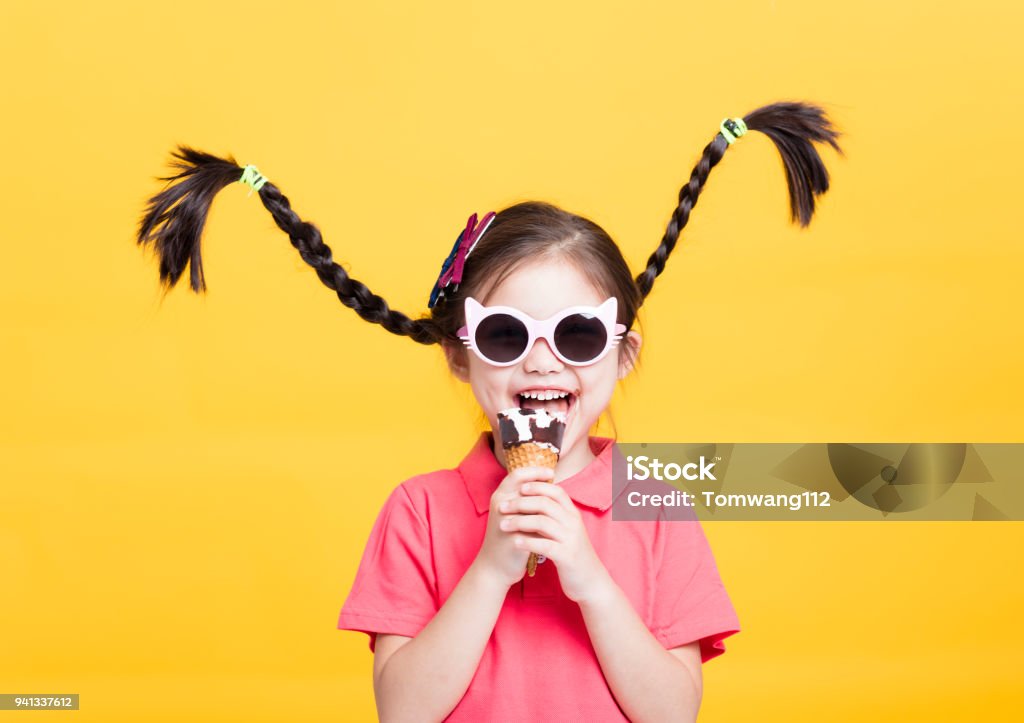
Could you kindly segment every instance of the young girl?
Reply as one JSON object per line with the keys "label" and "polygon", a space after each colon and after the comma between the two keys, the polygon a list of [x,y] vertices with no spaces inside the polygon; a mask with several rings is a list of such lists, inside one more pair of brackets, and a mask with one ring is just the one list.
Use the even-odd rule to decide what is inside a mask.
{"label": "young girl", "polygon": [[[318,277],[363,318],[424,344],[441,343],[452,374],[469,384],[493,431],[498,411],[513,407],[542,408],[568,415],[557,469],[525,468],[508,473],[504,453],[493,432],[483,432],[457,467],[415,476],[394,488],[375,522],[350,594],[341,609],[338,628],[368,633],[378,711],[382,720],[537,721],[694,720],[702,697],[702,663],[725,652],[724,640],[740,627],[699,522],[612,520],[614,440],[589,435],[616,387],[635,365],[642,338],[631,326],[671,252],[710,173],[730,145],[749,128],[767,134],[781,154],[788,180],[792,218],[806,227],[814,213],[815,197],[828,189],[828,174],[813,144],[825,141],[841,154],[832,125],[820,107],[788,101],[765,106],[740,119],[726,119],[691,174],[663,238],[642,272],[634,279],[614,241],[594,222],[542,202],[523,202],[467,223],[429,296],[430,315],[414,320],[394,310],[335,263],[317,228],[296,216],[283,193],[252,168],[180,146],[178,182],[153,198],[140,226],[138,243],[154,242],[160,257],[160,276],[169,291],[189,264],[193,291],[205,288],[198,242],[212,197],[238,179],[250,185]],[[540,555],[535,577],[523,575],[530,552]]]}

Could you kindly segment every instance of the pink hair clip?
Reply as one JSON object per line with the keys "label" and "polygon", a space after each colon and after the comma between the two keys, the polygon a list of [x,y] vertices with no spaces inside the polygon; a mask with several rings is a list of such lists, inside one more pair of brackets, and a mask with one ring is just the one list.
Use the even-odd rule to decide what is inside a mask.
{"label": "pink hair clip", "polygon": [[428,308],[432,308],[445,293],[446,289],[451,285],[453,293],[457,289],[462,280],[465,262],[471,252],[493,220],[496,215],[493,211],[487,213],[478,223],[476,213],[469,217],[466,228],[461,232],[454,245],[451,252],[442,265],[440,275],[433,288],[428,303]]}

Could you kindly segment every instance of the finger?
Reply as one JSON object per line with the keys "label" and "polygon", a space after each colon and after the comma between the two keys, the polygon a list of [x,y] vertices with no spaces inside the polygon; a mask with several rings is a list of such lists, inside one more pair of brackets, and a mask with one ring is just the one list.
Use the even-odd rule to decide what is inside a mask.
{"label": "finger", "polygon": [[495,509],[502,500],[518,495],[521,485],[529,481],[551,481],[554,476],[554,471],[549,468],[539,467],[524,467],[510,471],[491,495],[491,509]]}
{"label": "finger", "polygon": [[532,495],[528,496],[516,495],[501,501],[499,508],[500,512],[504,514],[543,514],[567,526],[572,519],[565,509],[554,499],[541,495]]}
{"label": "finger", "polygon": [[564,541],[566,537],[566,531],[563,525],[549,517],[544,515],[507,515],[500,521],[500,529],[510,532],[530,532],[557,541]]}
{"label": "finger", "polygon": [[528,466],[513,470],[508,474],[520,477],[525,481],[537,480],[546,481],[550,481],[554,479],[554,470],[548,467]]}
{"label": "finger", "polygon": [[523,483],[533,481],[551,481],[554,477],[554,471],[548,468],[540,467],[522,467],[509,472],[499,485],[496,491],[509,492],[517,492]]}
{"label": "finger", "polygon": [[575,504],[561,485],[555,484],[538,484],[526,482],[519,488],[519,494],[529,497],[534,497],[538,496],[552,499],[565,510],[574,515],[578,515],[578,510]]}
{"label": "finger", "polygon": [[525,550],[542,555],[558,564],[560,556],[559,554],[560,546],[557,542],[551,539],[519,533],[514,537],[513,542],[518,549]]}

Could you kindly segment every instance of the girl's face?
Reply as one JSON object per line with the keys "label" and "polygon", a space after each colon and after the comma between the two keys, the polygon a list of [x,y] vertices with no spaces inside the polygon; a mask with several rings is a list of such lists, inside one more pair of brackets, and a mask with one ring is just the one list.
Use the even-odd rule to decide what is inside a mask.
{"label": "girl's face", "polygon": [[[562,459],[589,457],[590,451],[586,442],[589,432],[608,405],[617,381],[628,374],[632,367],[627,361],[620,363],[620,347],[630,343],[637,353],[641,342],[640,334],[631,331],[599,361],[587,366],[575,366],[564,363],[553,353],[545,339],[537,339],[524,360],[511,366],[499,367],[487,363],[466,348],[457,352],[449,350],[448,361],[453,373],[461,380],[469,383],[493,430],[498,430],[497,412],[512,407],[541,408],[567,412],[567,423],[562,448]],[[511,274],[485,298],[474,297],[485,306],[511,306],[537,319],[543,320],[566,308],[574,306],[598,306],[609,297],[595,288],[574,266],[559,260],[545,260],[524,265]],[[542,401],[524,399],[519,395],[525,391],[547,389],[570,392],[570,399]]]}

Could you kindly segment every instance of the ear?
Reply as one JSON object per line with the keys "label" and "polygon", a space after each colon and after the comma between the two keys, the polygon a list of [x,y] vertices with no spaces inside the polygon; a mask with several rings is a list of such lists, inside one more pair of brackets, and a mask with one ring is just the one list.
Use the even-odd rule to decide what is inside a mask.
{"label": "ear", "polygon": [[619,346],[628,345],[629,351],[625,358],[620,361],[617,378],[621,380],[627,376],[634,368],[634,361],[638,356],[642,342],[642,337],[637,331],[629,331],[622,339]]}
{"label": "ear", "polygon": [[469,383],[469,379],[467,357],[466,349],[458,347],[453,344],[446,344],[443,347],[447,362],[450,370],[454,376],[462,382]]}

